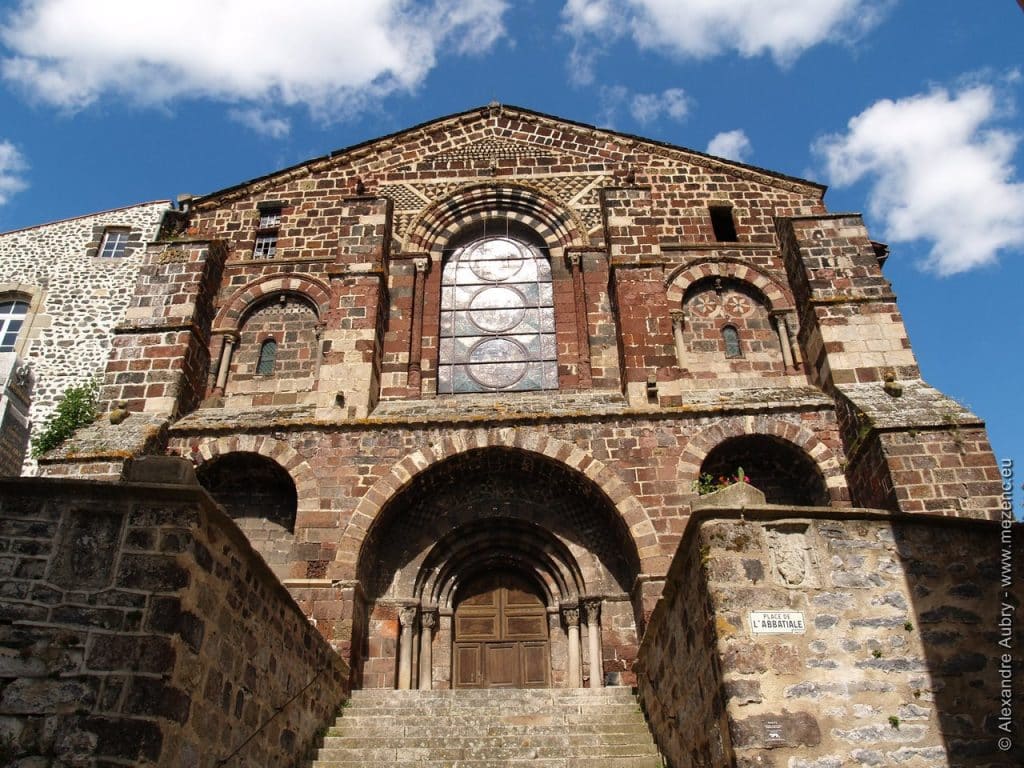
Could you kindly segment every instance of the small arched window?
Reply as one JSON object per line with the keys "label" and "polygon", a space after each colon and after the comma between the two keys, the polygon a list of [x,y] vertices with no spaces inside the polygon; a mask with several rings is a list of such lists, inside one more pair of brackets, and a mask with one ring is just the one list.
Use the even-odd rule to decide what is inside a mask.
{"label": "small arched window", "polygon": [[725,347],[725,354],[727,358],[738,358],[742,357],[738,333],[736,328],[730,325],[727,325],[722,328],[722,335]]}
{"label": "small arched window", "polygon": [[268,376],[272,374],[274,369],[277,351],[277,342],[273,339],[267,339],[262,343],[256,368],[256,375]]}
{"label": "small arched window", "polygon": [[28,302],[17,300],[0,301],[0,352],[11,352],[15,350],[15,346],[29,308]]}

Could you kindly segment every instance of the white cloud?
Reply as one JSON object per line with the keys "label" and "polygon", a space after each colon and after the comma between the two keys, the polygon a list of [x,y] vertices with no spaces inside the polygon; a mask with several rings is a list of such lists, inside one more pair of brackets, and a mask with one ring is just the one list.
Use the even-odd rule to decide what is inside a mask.
{"label": "white cloud", "polygon": [[13,144],[6,140],[0,142],[0,205],[5,204],[13,194],[27,187],[26,183],[21,174],[27,169],[27,164],[21,154]]}
{"label": "white cloud", "polygon": [[374,2],[339,2],[332,0],[178,0],[170,13],[166,5],[136,0],[25,0],[4,20],[0,36],[9,54],[0,64],[3,76],[41,101],[74,111],[112,93],[142,104],[163,104],[175,99],[196,97],[258,103],[304,104],[320,117],[340,117],[394,91],[416,89],[444,52],[469,54],[488,50],[502,35],[506,0],[378,0]]}
{"label": "white cloud", "polygon": [[973,84],[953,94],[942,88],[896,101],[880,100],[849,121],[846,134],[827,136],[817,142],[814,149],[824,159],[831,184],[842,187],[870,178],[868,212],[883,223],[886,238],[896,242],[927,240],[932,244],[925,266],[941,275],[950,275],[996,261],[999,251],[1024,249],[1024,184],[1014,180],[1013,154],[1022,135],[988,126],[999,117],[997,93],[992,86]]}
{"label": "white cloud", "polygon": [[290,131],[290,124],[288,120],[268,115],[258,108],[248,109],[231,109],[228,113],[229,118],[253,131],[258,134],[269,138],[278,139],[286,137]]}
{"label": "white cloud", "polygon": [[750,140],[742,129],[730,130],[732,131],[721,132],[714,136],[709,143],[706,150],[708,154],[741,162],[745,162],[753,150]]}
{"label": "white cloud", "polygon": [[682,121],[687,117],[689,109],[689,100],[684,91],[678,88],[670,88],[661,93],[641,94],[636,94],[631,98],[630,111],[633,117],[640,123],[645,124],[658,120],[664,115],[675,121]]}
{"label": "white cloud", "polygon": [[642,124],[653,122],[665,117],[680,122],[686,119],[692,102],[682,89],[676,88],[667,89],[659,93],[633,93],[623,85],[601,86],[598,91],[599,101],[601,107],[598,121],[603,127],[614,128],[620,111],[626,109],[635,121]]}
{"label": "white cloud", "polygon": [[729,52],[751,57],[768,54],[780,65],[789,64],[806,50],[823,42],[854,42],[879,21],[894,0],[566,0],[562,13],[565,28],[576,40],[570,56],[570,76],[578,83],[586,84],[593,80],[593,60],[606,42],[628,34],[640,48],[658,50],[681,57],[706,58]]}

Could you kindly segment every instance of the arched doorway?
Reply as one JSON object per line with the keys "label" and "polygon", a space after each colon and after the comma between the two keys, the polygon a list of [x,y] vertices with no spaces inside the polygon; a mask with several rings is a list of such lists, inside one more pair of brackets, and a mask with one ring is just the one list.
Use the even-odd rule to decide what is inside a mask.
{"label": "arched doorway", "polygon": [[366,638],[362,677],[364,687],[462,687],[535,686],[572,687],[632,682],[632,665],[638,642],[631,594],[640,568],[637,547],[614,505],[588,477],[550,458],[521,450],[489,447],[458,454],[417,475],[385,505],[365,537],[355,572],[366,597]]}
{"label": "arched doorway", "polygon": [[548,687],[550,680],[550,655],[546,606],[536,585],[521,574],[510,569],[477,575],[459,588],[453,623],[453,658],[452,685],[456,688],[515,688]]}
{"label": "arched doorway", "polygon": [[254,548],[280,577],[284,577],[291,562],[297,506],[297,493],[294,482],[288,472],[275,461],[259,454],[247,451],[223,454],[200,465],[196,471],[198,481],[235,522],[244,533]]}

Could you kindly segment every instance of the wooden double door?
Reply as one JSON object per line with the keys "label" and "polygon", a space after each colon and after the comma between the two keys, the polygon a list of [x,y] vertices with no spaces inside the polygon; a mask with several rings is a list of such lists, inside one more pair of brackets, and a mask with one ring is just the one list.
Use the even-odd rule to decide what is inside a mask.
{"label": "wooden double door", "polygon": [[550,656],[546,608],[543,600],[529,580],[513,572],[501,571],[476,577],[460,588],[454,618],[453,682],[456,688],[515,688],[548,687],[550,680]]}

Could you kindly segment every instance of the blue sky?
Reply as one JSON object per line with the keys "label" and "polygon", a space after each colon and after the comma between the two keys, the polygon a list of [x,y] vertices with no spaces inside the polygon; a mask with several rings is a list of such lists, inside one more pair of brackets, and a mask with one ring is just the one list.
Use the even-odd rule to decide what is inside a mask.
{"label": "blue sky", "polygon": [[826,183],[831,211],[864,211],[872,235],[893,247],[885,272],[893,283],[926,379],[972,408],[987,421],[997,457],[1024,460],[1024,411],[1016,397],[1023,383],[1021,297],[1024,280],[1024,124],[1021,119],[1024,12],[1014,0],[426,0],[290,0],[178,0],[171,4],[133,0],[0,1],[0,231],[142,201],[210,192],[351,144],[495,100],[718,154]]}

